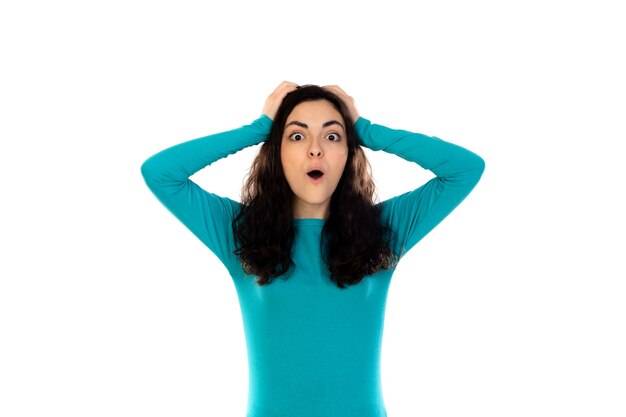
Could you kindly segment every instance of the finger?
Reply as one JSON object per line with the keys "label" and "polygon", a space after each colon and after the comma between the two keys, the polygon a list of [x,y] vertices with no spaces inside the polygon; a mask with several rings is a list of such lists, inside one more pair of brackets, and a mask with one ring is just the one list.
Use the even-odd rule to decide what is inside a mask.
{"label": "finger", "polygon": [[279,97],[282,99],[285,95],[294,90],[299,86],[295,83],[287,81],[282,81],[268,97],[268,99],[274,97]]}
{"label": "finger", "polygon": [[290,89],[294,88],[298,86],[296,83],[288,81],[283,81],[279,86],[279,88],[283,88]]}
{"label": "finger", "polygon": [[285,95],[290,92],[295,90],[298,88],[298,84],[291,82],[287,81],[283,81],[275,91],[275,92],[280,93]]}
{"label": "finger", "polygon": [[345,93],[339,86],[335,85],[327,85],[329,86],[325,86],[322,88],[327,89],[333,91],[338,91],[345,94]]}

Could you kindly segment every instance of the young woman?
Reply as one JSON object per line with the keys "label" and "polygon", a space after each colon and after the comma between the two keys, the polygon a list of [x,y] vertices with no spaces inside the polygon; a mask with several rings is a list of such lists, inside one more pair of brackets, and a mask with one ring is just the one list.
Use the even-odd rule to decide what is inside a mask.
{"label": "young woman", "polygon": [[[358,114],[353,99],[337,86],[301,86],[283,81],[267,99],[261,116],[250,124],[228,131],[181,143],[149,157],[141,167],[147,185],[166,208],[192,232],[222,261],[234,283],[240,303],[248,353],[249,379],[247,417],[305,417],[309,416],[386,417],[380,377],[380,359],[387,290],[399,260],[443,219],[472,191],[484,171],[484,161],[475,153],[441,139],[373,124]],[[391,153],[433,172],[436,176],[416,189],[376,204],[373,200],[375,189],[362,146]],[[208,192],[189,179],[191,175],[214,162],[247,147],[263,142],[244,186],[240,202]]]}

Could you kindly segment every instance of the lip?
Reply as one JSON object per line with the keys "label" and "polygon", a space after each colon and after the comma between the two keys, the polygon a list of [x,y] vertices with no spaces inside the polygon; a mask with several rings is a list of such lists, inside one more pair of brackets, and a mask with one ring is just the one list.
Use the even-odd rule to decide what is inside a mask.
{"label": "lip", "polygon": [[306,174],[305,174],[308,179],[312,182],[314,183],[318,183],[322,181],[324,178],[326,174],[323,175],[316,179],[313,178]]}
{"label": "lip", "polygon": [[313,166],[309,166],[305,173],[306,173],[310,172],[314,170],[318,170],[324,173],[326,173],[326,172],[322,167],[321,165],[311,165]]}

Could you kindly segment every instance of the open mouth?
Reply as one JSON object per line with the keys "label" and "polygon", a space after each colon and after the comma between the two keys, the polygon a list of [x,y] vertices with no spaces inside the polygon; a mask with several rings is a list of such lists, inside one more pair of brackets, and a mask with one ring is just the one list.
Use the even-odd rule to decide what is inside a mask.
{"label": "open mouth", "polygon": [[324,173],[318,170],[315,170],[308,172],[307,175],[312,178],[317,180],[317,179],[321,178],[324,174]]}

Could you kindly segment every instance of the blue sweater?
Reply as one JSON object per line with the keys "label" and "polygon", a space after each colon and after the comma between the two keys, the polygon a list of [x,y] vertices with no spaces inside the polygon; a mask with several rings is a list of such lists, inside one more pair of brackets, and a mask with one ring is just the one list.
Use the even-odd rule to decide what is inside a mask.
{"label": "blue sweater", "polygon": [[[340,290],[330,279],[320,253],[320,240],[324,219],[293,219],[296,235],[291,256],[296,266],[292,276],[286,280],[277,279],[262,287],[256,283],[256,278],[245,274],[238,259],[231,225],[241,206],[240,202],[208,192],[189,179],[191,175],[214,162],[267,139],[273,122],[269,117],[263,115],[252,123],[233,130],[184,142],[157,153],[143,163],[141,170],[147,185],[161,203],[207,246],[225,266],[234,283],[240,305],[247,347],[249,374],[247,417],[384,417],[386,413],[381,386],[380,362],[386,297],[394,269],[367,276],[358,284]],[[360,117],[355,125],[361,146],[394,154],[433,172],[436,176],[418,188],[381,202],[381,217],[397,234],[396,246],[391,249],[402,257],[453,210],[475,187],[484,170],[484,160],[473,152],[435,137],[387,128]]]}

